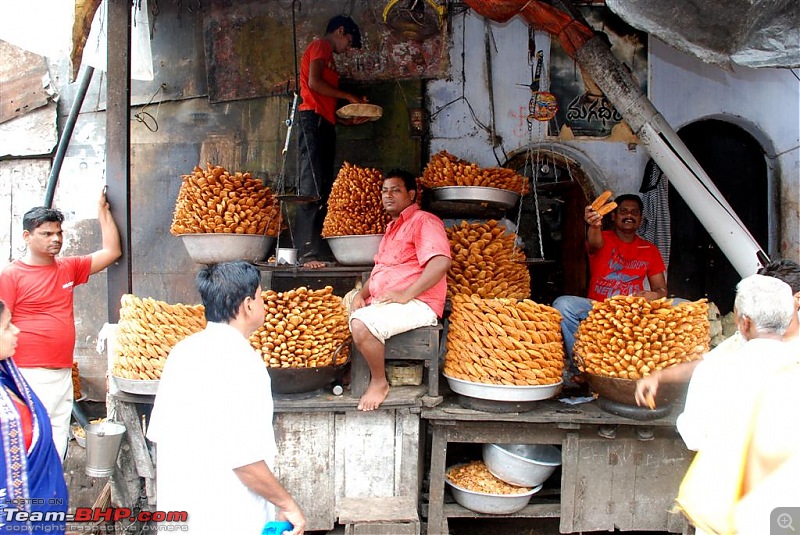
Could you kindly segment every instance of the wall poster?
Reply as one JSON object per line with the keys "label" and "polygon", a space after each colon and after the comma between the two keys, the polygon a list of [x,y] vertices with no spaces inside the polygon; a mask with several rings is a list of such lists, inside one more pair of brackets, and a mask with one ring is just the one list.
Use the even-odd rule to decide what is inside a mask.
{"label": "wall poster", "polygon": [[424,3],[424,17],[432,27],[424,35],[414,34],[391,25],[394,19],[384,20],[384,8],[392,4],[392,0],[329,0],[303,1],[281,0],[212,0],[204,12],[203,26],[210,101],[215,102],[292,93],[295,83],[295,56],[298,64],[306,47],[313,39],[323,36],[328,19],[338,14],[350,13],[361,30],[363,49],[349,51],[336,57],[337,68],[343,79],[356,82],[366,82],[442,78],[449,75],[449,45],[444,7],[440,13],[431,6],[440,4]]}
{"label": "wall poster", "polygon": [[[554,121],[550,121],[549,134],[564,139],[580,137],[619,141],[638,142],[619,113],[603,94],[592,78],[582,71],[580,67],[554,40],[550,57],[550,91],[558,97],[559,109]],[[643,92],[647,92],[647,34],[630,26],[605,6],[581,6],[585,18],[593,28],[607,36],[613,54],[628,67],[639,84]]]}

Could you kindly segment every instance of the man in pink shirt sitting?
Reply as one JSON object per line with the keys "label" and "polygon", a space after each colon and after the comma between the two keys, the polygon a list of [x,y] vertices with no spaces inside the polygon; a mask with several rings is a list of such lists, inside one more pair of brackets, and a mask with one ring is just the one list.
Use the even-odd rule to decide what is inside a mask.
{"label": "man in pink shirt sitting", "polygon": [[355,295],[351,304],[350,327],[355,345],[366,360],[371,373],[371,380],[358,405],[359,410],[368,411],[377,409],[388,395],[389,387],[385,374],[385,341],[392,336],[420,327],[436,325],[443,312],[447,291],[446,274],[451,264],[450,246],[442,221],[433,214],[421,210],[416,203],[417,189],[415,177],[407,171],[393,170],[386,174],[382,187],[382,200],[384,208],[392,219],[380,244],[378,252],[374,259],[375,265],[368,280]]}

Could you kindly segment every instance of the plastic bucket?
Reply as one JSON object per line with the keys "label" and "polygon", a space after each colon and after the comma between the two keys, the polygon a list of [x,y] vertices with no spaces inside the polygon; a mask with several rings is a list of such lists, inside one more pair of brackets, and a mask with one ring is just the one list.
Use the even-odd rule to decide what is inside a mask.
{"label": "plastic bucket", "polygon": [[122,438],[126,430],[124,424],[108,421],[98,423],[93,423],[85,427],[86,437],[86,463],[85,472],[88,476],[97,477],[107,477],[113,473]]}

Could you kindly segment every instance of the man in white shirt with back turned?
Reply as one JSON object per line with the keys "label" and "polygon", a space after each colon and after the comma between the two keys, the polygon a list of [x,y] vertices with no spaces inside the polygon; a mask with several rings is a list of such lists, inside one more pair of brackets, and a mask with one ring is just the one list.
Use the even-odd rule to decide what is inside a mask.
{"label": "man in white shirt with back turned", "polygon": [[157,443],[157,505],[160,511],[186,511],[189,515],[186,524],[191,534],[259,534],[268,520],[287,520],[294,525],[292,535],[304,534],[306,519],[296,503],[274,475],[274,461],[277,449],[272,425],[273,407],[270,377],[262,360],[247,339],[264,321],[265,310],[261,291],[259,270],[247,262],[231,262],[205,266],[197,273],[196,284],[202,299],[208,323],[206,329],[179,342],[172,350],[163,371],[149,424],[148,438]]}

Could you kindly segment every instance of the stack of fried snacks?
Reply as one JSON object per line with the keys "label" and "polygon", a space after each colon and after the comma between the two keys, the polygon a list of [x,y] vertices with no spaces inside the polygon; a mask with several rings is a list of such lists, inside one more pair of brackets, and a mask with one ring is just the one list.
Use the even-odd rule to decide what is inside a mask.
{"label": "stack of fried snacks", "polygon": [[458,158],[446,151],[441,151],[431,157],[418,181],[420,187],[429,189],[441,187],[456,186],[472,186],[498,188],[525,195],[529,190],[529,180],[512,169],[498,167],[482,168],[475,164]]}
{"label": "stack of fried snacks", "polygon": [[506,233],[506,228],[491,219],[483,223],[471,223],[463,221],[458,225],[446,229],[451,248],[452,263],[447,275],[448,296],[452,297],[459,294],[468,295],[475,295],[486,298],[501,297],[522,299],[530,296],[530,275],[525,261],[525,254],[515,246],[515,235]]}
{"label": "stack of fried snacks", "polygon": [[532,489],[528,487],[521,487],[509,484],[493,475],[483,461],[473,461],[464,465],[459,465],[449,468],[447,472],[447,479],[452,483],[459,487],[473,492],[493,494],[503,494],[507,495],[527,493]]}
{"label": "stack of fried snacks", "polygon": [[471,296],[455,295],[452,300],[452,312],[449,319],[444,371],[448,376],[472,382],[505,385],[527,386],[552,384],[561,381],[564,355],[560,326],[560,314],[554,308],[528,300],[500,299],[482,299],[475,295]]}
{"label": "stack of fried snacks", "polygon": [[81,384],[79,372],[79,367],[77,362],[73,362],[72,369],[73,399],[77,400],[82,397]]}
{"label": "stack of fried snacks", "polygon": [[709,348],[708,304],[706,298],[693,302],[683,302],[672,307],[670,300],[662,299],[648,302],[644,297],[626,296],[616,296],[601,302],[595,302],[587,318],[581,323],[577,332],[574,350],[581,370],[597,375],[633,379],[638,379],[653,372],[675,364],[700,358]]}
{"label": "stack of fried snacks", "polygon": [[251,335],[250,343],[262,357],[268,367],[297,368],[308,368],[333,365],[334,354],[340,345],[344,344],[336,356],[336,364],[345,363],[350,353],[350,333],[348,323],[348,313],[343,304],[342,298],[334,295],[331,286],[318,290],[309,290],[305,286],[283,292],[267,291],[262,292],[266,309],[264,325]]}
{"label": "stack of fried snacks", "polygon": [[591,203],[592,209],[596,211],[599,215],[604,216],[612,211],[617,208],[617,203],[610,200],[613,194],[610,190],[606,190]]}
{"label": "stack of fried snacks", "polygon": [[391,217],[384,211],[381,198],[382,174],[376,169],[364,168],[345,162],[340,170],[332,187],[328,202],[328,209],[323,225],[322,236],[327,237],[357,235],[383,234]]}
{"label": "stack of fried snacks", "polygon": [[170,304],[150,298],[141,299],[131,294],[124,294],[121,299],[120,319],[117,333],[116,356],[115,354],[112,375],[126,379],[156,380],[160,378],[163,367],[169,353],[178,341],[205,328],[206,324],[203,305]]}
{"label": "stack of fried snacks", "polygon": [[181,176],[183,180],[176,203],[170,232],[175,235],[194,233],[224,233],[251,234],[277,236],[281,223],[279,202],[268,187],[263,186],[261,180],[253,178],[249,172],[231,174],[222,167],[208,164],[206,171],[196,166],[193,174]]}

